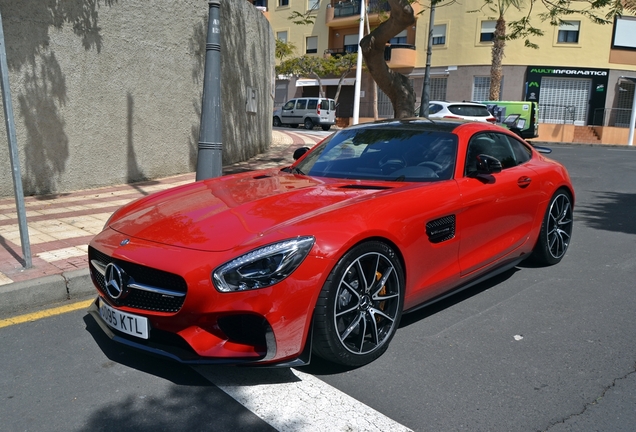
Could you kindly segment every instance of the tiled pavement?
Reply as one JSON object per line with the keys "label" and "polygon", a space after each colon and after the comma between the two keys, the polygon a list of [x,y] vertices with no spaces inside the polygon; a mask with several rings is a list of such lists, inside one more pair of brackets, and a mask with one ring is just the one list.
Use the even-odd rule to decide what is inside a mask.
{"label": "tiled pavement", "polygon": [[[194,181],[195,177],[194,172],[157,180],[74,192],[51,196],[33,196],[25,198],[25,203],[33,263],[32,268],[24,269],[18,222],[14,197],[0,199],[0,284],[8,288],[10,284],[17,282],[27,283],[46,276],[61,275],[70,271],[87,269],[87,245],[91,238],[101,230],[109,216],[119,207],[137,198],[165,189]],[[295,149],[302,146],[311,146],[319,141],[321,137],[294,131],[274,130],[272,134],[272,144],[269,152],[257,156],[247,161],[224,167],[223,173],[228,174],[257,169],[283,166],[292,162],[292,154]]]}

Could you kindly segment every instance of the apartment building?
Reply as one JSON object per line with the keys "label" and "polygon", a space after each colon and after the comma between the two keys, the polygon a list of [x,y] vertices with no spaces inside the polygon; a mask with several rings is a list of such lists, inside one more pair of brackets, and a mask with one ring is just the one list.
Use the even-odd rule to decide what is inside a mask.
{"label": "apartment building", "polygon": [[[562,24],[553,27],[534,18],[534,24],[543,30],[544,36],[531,38],[540,49],[525,48],[523,40],[507,41],[503,63],[503,80],[500,92],[502,100],[523,100],[539,102],[540,122],[546,125],[542,130],[568,142],[575,128],[564,128],[560,125],[593,127],[598,139],[604,142],[620,140],[628,127],[634,96],[636,74],[636,16],[624,16],[607,25],[596,25],[584,16],[568,15]],[[486,101],[489,95],[491,50],[496,17],[486,9],[476,12],[484,3],[479,0],[465,0],[436,8],[433,30],[431,70],[431,99]],[[266,14],[276,37],[296,44],[298,55],[337,55],[344,52],[357,51],[361,0],[252,0]],[[415,24],[394,37],[387,47],[385,54],[389,67],[409,77],[419,101],[423,84],[429,28],[429,9],[416,2],[414,6],[417,19]],[[276,80],[276,103],[295,96],[312,96],[318,94],[317,81],[307,77]],[[338,117],[348,117],[352,113],[354,76],[354,72],[344,83],[339,102]],[[374,83],[365,71],[361,82],[360,117],[372,117],[371,90]],[[370,28],[377,26],[390,13],[384,1],[366,0]],[[289,18],[294,11],[311,14],[314,24],[296,25]],[[388,99],[379,91],[378,105],[381,116],[391,117],[393,113]],[[324,79],[328,96],[335,94],[337,79]],[[506,15],[507,22],[521,17],[524,11]],[[535,4],[536,14],[541,12]]]}

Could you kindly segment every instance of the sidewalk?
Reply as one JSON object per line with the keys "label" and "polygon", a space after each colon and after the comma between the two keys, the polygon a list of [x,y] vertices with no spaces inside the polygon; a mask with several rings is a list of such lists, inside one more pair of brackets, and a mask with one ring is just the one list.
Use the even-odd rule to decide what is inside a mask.
{"label": "sidewalk", "polygon": [[[156,180],[73,192],[50,196],[32,196],[25,199],[33,266],[24,270],[15,200],[13,197],[0,199],[0,314],[13,313],[25,307],[41,306],[70,299],[85,298],[95,293],[88,271],[87,246],[92,237],[100,232],[109,216],[118,208],[129,202],[152,193],[195,181],[195,172]],[[270,150],[247,161],[224,167],[223,174],[230,174],[252,170],[282,166],[293,162],[292,155],[295,149],[302,146],[312,146],[323,138],[298,131],[273,130]]]}

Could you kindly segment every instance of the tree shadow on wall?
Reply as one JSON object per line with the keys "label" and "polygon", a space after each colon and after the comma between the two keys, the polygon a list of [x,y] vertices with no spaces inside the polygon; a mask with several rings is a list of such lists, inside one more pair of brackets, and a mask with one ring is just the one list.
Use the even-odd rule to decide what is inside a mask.
{"label": "tree shadow on wall", "polygon": [[10,70],[19,76],[24,84],[23,91],[13,95],[19,103],[17,112],[24,122],[27,140],[23,145],[25,149],[26,180],[24,184],[25,193],[42,194],[56,192],[56,180],[64,171],[69,155],[69,145],[64,121],[59,109],[68,102],[65,74],[50,46],[51,32],[70,26],[85,50],[95,49],[99,53],[102,47],[101,29],[98,24],[98,11],[101,6],[111,6],[119,0],[0,0],[0,4],[7,54],[7,60]]}
{"label": "tree shadow on wall", "polygon": [[597,192],[594,200],[575,206],[575,216],[588,226],[595,229],[618,232],[629,234],[636,234],[636,194],[630,193],[608,192]]}
{"label": "tree shadow on wall", "polygon": [[[192,79],[194,84],[199,85],[202,89],[204,77],[206,48],[207,36],[207,18],[195,24],[193,27],[189,42],[189,51],[194,61],[192,72]],[[200,136],[200,128],[201,106],[202,94],[199,94],[197,98],[193,98],[192,103],[193,109],[199,121],[191,126],[191,133],[189,141],[189,162],[190,166],[193,170],[197,167],[198,149],[198,143]]]}

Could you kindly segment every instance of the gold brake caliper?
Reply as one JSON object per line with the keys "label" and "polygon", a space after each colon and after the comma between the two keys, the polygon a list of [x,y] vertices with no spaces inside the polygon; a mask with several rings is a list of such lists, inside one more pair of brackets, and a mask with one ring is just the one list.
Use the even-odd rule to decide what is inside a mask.
{"label": "gold brake caliper", "polygon": [[[382,296],[386,295],[387,291],[386,287],[384,284],[381,289],[378,293],[378,295]],[[378,307],[380,310],[384,310],[385,305],[386,301],[383,301],[379,302]],[[381,273],[376,271],[376,280],[378,281],[382,278],[382,274]],[[380,320],[380,316],[376,316],[376,321],[378,324]]]}

